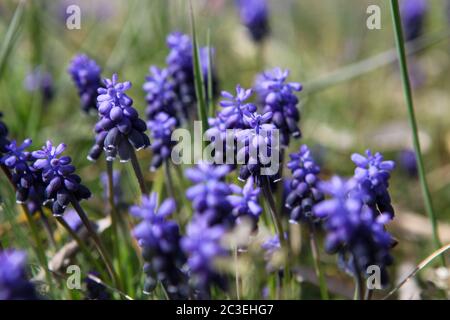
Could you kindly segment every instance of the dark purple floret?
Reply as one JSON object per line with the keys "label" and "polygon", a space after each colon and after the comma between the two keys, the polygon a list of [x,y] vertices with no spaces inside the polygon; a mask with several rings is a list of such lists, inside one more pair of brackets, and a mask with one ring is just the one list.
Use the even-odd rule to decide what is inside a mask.
{"label": "dark purple floret", "polygon": [[53,79],[50,73],[43,71],[41,67],[37,67],[27,75],[24,82],[24,86],[26,90],[30,92],[34,92],[38,91],[41,93],[44,103],[48,103],[53,99],[54,93],[54,88]]}
{"label": "dark purple floret", "polygon": [[423,29],[424,24],[425,16],[427,12],[427,0],[402,0],[400,8],[404,31],[406,41],[410,41],[415,39],[422,35]]}
{"label": "dark purple floret", "polygon": [[237,144],[237,162],[242,165],[239,174],[239,179],[245,182],[251,175],[259,187],[266,179],[271,179],[278,174],[279,160],[277,164],[273,163],[275,152],[280,153],[277,131],[275,126],[270,122],[272,115],[271,111],[262,115],[255,113],[246,113],[245,118],[251,129],[247,129],[237,132],[236,136]]}
{"label": "dark purple floret", "polygon": [[364,156],[356,153],[351,156],[352,161],[357,165],[354,176],[358,183],[359,187],[363,194],[363,200],[373,211],[382,213],[387,212],[394,216],[394,210],[391,204],[391,198],[388,191],[390,174],[395,166],[394,161],[385,161],[381,153],[372,154],[371,150],[366,150],[366,155]]}
{"label": "dark purple floret", "polygon": [[295,223],[300,221],[313,222],[315,218],[312,211],[314,205],[323,200],[324,197],[322,193],[317,187],[319,180],[318,175],[320,172],[320,168],[315,162],[308,147],[306,145],[302,145],[298,153],[289,154],[291,159],[286,166],[291,170],[293,176],[290,185],[290,191],[286,199],[286,206],[290,211],[290,221]]}
{"label": "dark purple floret", "polygon": [[233,213],[236,218],[237,216],[237,224],[244,218],[250,219],[255,229],[257,227],[257,223],[262,212],[262,209],[259,203],[260,188],[254,187],[254,179],[250,176],[242,189],[240,186],[233,184],[229,186],[234,194],[227,197],[233,207]]}
{"label": "dark purple floret", "polygon": [[269,24],[268,9],[268,4],[266,0],[236,0],[236,3],[239,10],[240,18],[242,23],[249,31],[252,38],[255,42],[260,42],[264,40],[269,34],[270,30]]}
{"label": "dark purple floret", "polygon": [[171,299],[187,299],[189,292],[186,275],[180,270],[187,259],[180,247],[180,240],[181,238],[178,225],[174,220],[168,220],[168,218],[175,210],[175,203],[173,199],[166,199],[158,208],[157,193],[152,193],[149,197],[143,196],[141,206],[133,206],[130,211],[132,215],[143,220],[134,228],[133,233],[142,248],[143,257],[145,261],[144,270],[146,277],[144,288],[144,293],[151,293],[155,288],[159,280],[163,284],[168,294]]}
{"label": "dark purple floret", "polygon": [[95,279],[99,278],[99,274],[100,273],[91,271],[89,274],[92,277],[87,277],[85,278],[86,288],[87,293],[86,294],[86,300],[111,300],[112,298],[111,294],[110,293],[104,284],[100,283],[102,282],[95,281]]}
{"label": "dark purple floret", "polygon": [[3,153],[7,152],[6,146],[10,144],[10,142],[8,139],[8,129],[5,123],[2,121],[3,113],[0,112],[0,155]]}
{"label": "dark purple floret", "polygon": [[416,158],[415,153],[413,150],[403,150],[399,153],[398,157],[398,161],[397,161],[400,165],[401,168],[411,177],[417,177],[418,171]]}
{"label": "dark purple floret", "polygon": [[0,300],[37,300],[39,299],[34,286],[27,277],[26,270],[26,255],[23,251],[9,250],[4,251],[0,251]]}
{"label": "dark purple floret", "polygon": [[118,154],[122,161],[129,161],[132,147],[138,150],[148,147],[150,144],[149,138],[145,133],[147,126],[145,122],[139,118],[139,114],[133,106],[133,100],[124,92],[132,86],[130,82],[119,83],[117,74],[113,74],[112,79],[104,79],[105,88],[99,88],[97,100],[100,119],[95,126],[96,138],[95,144],[89,154],[88,159],[95,160],[101,155],[102,149],[105,150],[107,160],[112,162]]}
{"label": "dark purple floret", "polygon": [[152,143],[151,147],[153,154],[151,165],[151,171],[154,171],[162,165],[164,161],[166,161],[170,158],[172,149],[176,142],[177,141],[172,141],[172,133],[177,126],[177,122],[176,118],[172,117],[165,113],[161,112],[155,116],[153,120],[148,121],[148,127],[151,133]]}
{"label": "dark purple floret", "polygon": [[81,178],[75,174],[75,168],[71,163],[71,158],[67,156],[60,156],[66,148],[66,144],[60,144],[54,147],[51,141],[47,141],[45,146],[40,150],[32,152],[32,156],[36,159],[32,166],[35,171],[39,172],[45,187],[44,202],[52,204],[52,210],[54,215],[62,215],[69,203],[73,200],[78,201],[89,198],[91,194],[88,188],[81,184]]}
{"label": "dark purple floret", "polygon": [[301,132],[298,126],[300,115],[297,105],[299,101],[295,93],[302,90],[301,83],[285,82],[290,72],[287,70],[283,70],[279,68],[266,71],[256,77],[255,89],[260,99],[264,106],[264,112],[272,112],[272,122],[280,131],[281,144],[287,147],[291,136],[297,138],[301,136]]}
{"label": "dark purple floret", "polygon": [[69,209],[64,213],[63,218],[68,225],[73,231],[77,232],[83,227],[83,223],[81,219],[76,211],[72,209]]}
{"label": "dark purple floret", "polygon": [[88,112],[92,109],[96,111],[97,93],[97,89],[102,86],[101,79],[101,69],[94,60],[83,54],[77,54],[72,60],[68,69],[68,71],[78,90],[78,93],[80,97],[81,106],[83,111]]}
{"label": "dark purple floret", "polygon": [[221,244],[221,240],[225,232],[225,228],[221,224],[211,226],[204,216],[196,215],[187,227],[187,234],[182,238],[181,243],[182,248],[188,257],[188,264],[192,281],[199,299],[211,299],[210,291],[213,286],[217,286],[225,291],[226,288],[226,280],[217,270],[215,263],[218,258],[227,256],[227,251]]}
{"label": "dark purple floret", "polygon": [[5,146],[5,153],[0,159],[0,163],[5,166],[10,170],[12,181],[15,185],[16,189],[16,199],[18,203],[24,203],[28,200],[30,192],[36,181],[36,176],[29,166],[30,161],[32,161],[31,153],[25,150],[32,144],[31,139],[26,139],[22,144],[18,146],[15,140]]}
{"label": "dark purple floret", "polygon": [[231,195],[231,190],[229,186],[225,181],[225,177],[230,170],[228,166],[224,165],[216,166],[202,162],[194,168],[190,168],[185,171],[185,176],[195,184],[186,190],[186,194],[187,198],[192,201],[192,205],[196,214],[202,216],[210,226],[220,224],[226,227],[230,227],[235,223],[235,218],[232,213],[233,208],[227,196]]}
{"label": "dark purple floret", "polygon": [[354,180],[344,181],[338,177],[334,177],[328,182],[319,183],[320,190],[332,197],[319,203],[314,207],[314,212],[320,219],[325,219],[324,227],[327,234],[325,246],[326,251],[330,253],[338,253],[342,268],[349,271],[354,275],[358,273],[365,277],[367,276],[366,269],[372,265],[380,266],[382,285],[387,285],[388,279],[387,266],[391,265],[393,261],[390,251],[395,242],[392,236],[386,230],[385,225],[391,220],[390,213],[375,215],[369,207],[363,204],[363,196],[357,188],[358,182]]}

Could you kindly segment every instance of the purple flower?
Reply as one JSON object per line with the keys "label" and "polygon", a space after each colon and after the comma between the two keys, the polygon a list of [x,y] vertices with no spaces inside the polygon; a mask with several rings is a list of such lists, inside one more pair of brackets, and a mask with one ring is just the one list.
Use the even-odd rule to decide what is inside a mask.
{"label": "purple flower", "polygon": [[192,201],[195,214],[202,216],[210,226],[218,224],[228,227],[234,224],[235,218],[232,213],[233,208],[227,196],[231,195],[231,187],[223,180],[230,170],[227,165],[216,166],[201,162],[194,168],[190,168],[185,171],[186,177],[190,179],[195,185],[187,189],[186,194],[187,198]]}
{"label": "purple flower", "polygon": [[94,60],[83,54],[77,54],[72,60],[68,69],[68,71],[78,90],[81,101],[81,106],[83,111],[88,112],[92,109],[96,110],[97,89],[102,86],[101,81],[101,69]]}
{"label": "purple flower", "polygon": [[402,0],[400,8],[402,21],[404,28],[405,37],[406,41],[410,41],[416,39],[422,34],[425,17],[427,10],[427,0]]}
{"label": "purple flower", "polygon": [[245,101],[252,95],[252,89],[245,89],[238,85],[236,87],[236,95],[234,96],[230,93],[224,90],[221,94],[224,99],[220,103],[222,110],[218,113],[217,117],[224,123],[226,129],[242,129],[249,128],[249,124],[248,124],[244,115],[245,113],[249,112],[251,113],[256,111],[256,106],[252,104]]}
{"label": "purple flower", "polygon": [[253,40],[256,42],[260,42],[264,40],[268,35],[270,31],[269,23],[268,10],[268,4],[266,0],[236,0],[236,3],[239,10],[240,18],[242,23],[249,31]]}
{"label": "purple flower", "polygon": [[75,174],[76,167],[71,164],[71,158],[68,156],[60,156],[64,151],[67,145],[63,144],[54,147],[51,141],[47,141],[45,146],[40,150],[32,152],[32,156],[36,159],[33,164],[33,169],[40,173],[45,187],[45,195],[44,193],[45,202],[52,203],[52,210],[54,215],[62,215],[70,201],[74,200],[78,201],[89,198],[91,194],[88,188],[81,184],[81,178]]}
{"label": "purple flower", "polygon": [[140,118],[138,113],[132,105],[133,103],[132,99],[125,93],[131,86],[130,82],[119,83],[117,74],[113,74],[112,79],[104,79],[105,88],[99,88],[97,100],[100,119],[95,126],[96,137],[96,141],[89,154],[88,159],[93,160],[97,160],[104,148],[107,160],[112,162],[118,154],[122,162],[130,160],[130,144],[137,150],[148,147],[150,144],[149,137],[144,133],[147,129],[146,123]]}
{"label": "purple flower", "polygon": [[177,122],[176,118],[172,117],[165,113],[161,112],[155,116],[153,120],[148,121],[148,127],[151,133],[152,143],[151,147],[153,154],[151,165],[151,171],[155,170],[161,166],[163,162],[170,158],[171,152],[173,147],[176,143],[176,141],[172,141],[172,133],[177,126]]}
{"label": "purple flower", "polygon": [[26,255],[23,251],[10,250],[0,251],[0,300],[35,300],[39,299],[34,286],[28,279],[26,273]]}
{"label": "purple flower", "polygon": [[0,155],[3,153],[7,152],[6,146],[10,144],[10,142],[8,139],[8,129],[6,125],[1,119],[3,117],[3,113],[0,112]]}
{"label": "purple flower", "polygon": [[187,226],[187,234],[182,238],[181,243],[182,248],[188,256],[188,263],[190,274],[197,292],[199,299],[210,299],[210,291],[212,286],[216,285],[222,289],[226,289],[226,283],[225,279],[217,270],[215,263],[217,258],[227,256],[227,252],[221,244],[221,240],[225,232],[224,227],[220,224],[212,226],[204,217],[197,215],[193,219]]}
{"label": "purple flower", "polygon": [[249,177],[243,188],[239,187],[238,185],[232,184],[230,187],[233,193],[234,194],[227,197],[233,207],[233,213],[237,218],[238,223],[242,217],[246,217],[250,219],[253,223],[255,228],[256,228],[259,217],[262,213],[262,209],[259,203],[260,188],[254,188],[254,181],[253,177]]}
{"label": "purple flower", "polygon": [[315,204],[323,200],[323,193],[316,187],[319,181],[318,176],[320,172],[320,168],[315,162],[308,147],[306,145],[302,145],[298,153],[290,154],[291,161],[288,162],[287,166],[291,171],[293,177],[290,184],[290,191],[286,199],[286,206],[290,211],[290,222],[308,221],[311,222],[314,220],[312,209]]}
{"label": "purple flower", "polygon": [[328,182],[323,182],[319,184],[320,189],[325,193],[331,195],[330,199],[318,203],[314,208],[315,214],[320,218],[325,219],[324,226],[327,235],[326,239],[325,248],[329,253],[338,253],[342,268],[349,271],[353,274],[360,273],[364,276],[367,276],[366,271],[370,265],[376,265],[380,267],[381,271],[381,281],[384,286],[388,280],[388,276],[386,267],[392,264],[393,260],[390,251],[395,242],[391,235],[386,231],[385,226],[391,219],[389,213],[385,214],[375,215],[371,209],[363,203],[361,191],[357,190],[358,182],[354,180],[344,181],[338,177],[334,177]]}
{"label": "purple flower", "polygon": [[41,93],[44,103],[47,103],[51,101],[54,95],[54,90],[53,79],[50,73],[43,71],[41,67],[37,67],[27,75],[24,81],[24,86],[26,90],[30,92],[34,92],[38,91]]}
{"label": "purple flower", "polygon": [[180,246],[180,238],[179,227],[175,221],[166,219],[175,211],[175,203],[173,199],[166,199],[158,208],[157,193],[152,193],[149,197],[143,196],[141,206],[133,206],[130,211],[132,215],[143,220],[134,228],[133,233],[143,250],[143,257],[145,261],[144,270],[146,277],[144,288],[145,293],[149,293],[153,291],[160,280],[171,298],[182,299],[187,299],[189,292],[185,275],[181,270],[186,258]]}
{"label": "purple flower", "polygon": [[83,227],[83,223],[81,219],[76,211],[72,209],[69,209],[64,213],[63,218],[70,228],[72,230],[76,232],[77,232]]}
{"label": "purple flower", "polygon": [[25,150],[32,144],[31,139],[26,139],[21,145],[17,145],[16,141],[11,142],[5,146],[5,153],[0,159],[0,164],[4,165],[10,170],[13,183],[15,184],[16,190],[16,199],[18,203],[24,203],[28,200],[30,192],[36,180],[36,176],[30,168],[29,163],[32,159],[31,153]]}
{"label": "purple flower", "polygon": [[416,158],[415,153],[413,150],[404,150],[399,153],[398,158],[398,162],[403,170],[411,177],[417,177],[418,171]]}
{"label": "purple flower", "polygon": [[[274,172],[270,171],[272,163],[272,156],[274,152],[280,153],[277,142],[276,127],[272,124],[267,122],[271,121],[272,113],[268,112],[262,115],[255,113],[246,112],[245,117],[250,129],[242,130],[236,133],[237,147],[237,159],[238,163],[242,163],[239,174],[239,178],[242,182],[246,180],[252,175],[259,186],[263,182],[262,175],[266,175],[272,177],[276,175],[278,171]],[[267,169],[267,173],[262,171]]]}
{"label": "purple flower", "polygon": [[281,132],[281,144],[285,146],[289,145],[290,136],[296,137],[296,138],[301,136],[301,132],[298,126],[300,115],[297,106],[299,101],[294,92],[301,91],[302,87],[300,83],[286,82],[289,72],[288,70],[283,70],[279,68],[274,68],[274,69],[266,71],[259,75],[256,79],[255,87],[260,99],[264,105],[264,112],[272,112],[272,122]]}
{"label": "purple flower", "polygon": [[381,153],[372,154],[371,150],[366,150],[366,156],[354,153],[351,157],[352,161],[357,165],[354,176],[359,185],[359,187],[363,194],[364,203],[368,205],[375,212],[387,212],[394,216],[394,210],[391,204],[391,199],[388,190],[390,173],[394,168],[396,164],[392,161],[385,161]]}

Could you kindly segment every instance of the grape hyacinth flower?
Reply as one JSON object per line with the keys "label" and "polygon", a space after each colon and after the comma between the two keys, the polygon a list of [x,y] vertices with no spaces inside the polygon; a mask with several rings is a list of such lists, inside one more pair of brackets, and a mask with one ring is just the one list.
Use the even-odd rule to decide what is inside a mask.
{"label": "grape hyacinth flower", "polygon": [[1,120],[3,116],[3,113],[0,112],[0,155],[3,153],[7,152],[6,146],[10,144],[10,142],[8,139],[8,134],[9,132],[7,127],[5,123]]}
{"label": "grape hyacinth flower", "polygon": [[286,166],[292,171],[292,179],[290,185],[290,191],[286,199],[286,206],[290,211],[290,221],[295,223],[301,221],[313,222],[315,218],[312,211],[314,205],[323,200],[324,197],[322,193],[317,187],[319,181],[318,176],[320,172],[320,168],[315,162],[308,147],[306,145],[302,145],[298,153],[289,154],[291,159]]}
{"label": "grape hyacinth flower", "polygon": [[34,286],[27,277],[26,272],[26,255],[23,251],[9,250],[0,251],[0,300],[37,300],[39,299]]}
{"label": "grape hyacinth flower", "polygon": [[258,43],[263,41],[268,35],[270,31],[269,23],[268,10],[268,5],[267,0],[235,0],[239,11],[240,17],[242,23],[248,30],[253,40]]}
{"label": "grape hyacinth flower", "polygon": [[249,178],[242,189],[240,186],[233,184],[229,186],[234,194],[227,197],[233,207],[233,213],[237,220],[238,224],[242,218],[249,218],[253,224],[254,228],[257,228],[257,223],[262,212],[262,209],[259,203],[260,188],[254,187],[254,181],[253,177],[249,177]]}
{"label": "grape hyacinth flower", "polygon": [[222,91],[221,96],[226,99],[220,101],[220,105],[222,109],[217,116],[225,125],[225,129],[245,129],[250,127],[244,114],[248,113],[252,113],[256,111],[256,107],[254,104],[246,102],[252,94],[252,89],[245,89],[238,85],[236,87],[236,94],[234,97],[230,92]]}
{"label": "grape hyacinth flower", "polygon": [[86,285],[86,300],[110,300],[112,299],[111,295],[108,291],[108,290],[103,283],[94,280],[99,277],[99,273],[97,272],[91,271],[90,273],[89,271],[89,276],[84,279],[84,281]]}
{"label": "grape hyacinth flower", "polygon": [[53,99],[54,93],[54,88],[53,79],[50,73],[43,71],[41,67],[37,67],[27,75],[24,81],[24,86],[26,90],[30,92],[34,92],[38,91],[41,93],[44,103],[48,103]]}
{"label": "grape hyacinth flower", "polygon": [[91,110],[96,110],[97,93],[97,89],[102,86],[101,81],[101,69],[94,60],[83,54],[77,54],[72,60],[68,69],[68,72],[76,86],[81,100],[81,107],[83,111],[87,113]]}
{"label": "grape hyacinth flower", "polygon": [[72,230],[75,232],[78,232],[83,227],[83,223],[78,214],[75,210],[71,209],[69,209],[64,213],[63,218],[64,220],[70,228]]}
{"label": "grape hyacinth flower", "polygon": [[319,183],[319,188],[325,193],[332,197],[317,204],[313,209],[318,218],[325,219],[324,226],[326,234],[325,250],[330,253],[338,253],[341,265],[344,269],[349,271],[356,277],[363,275],[367,276],[366,271],[370,265],[376,265],[380,267],[381,273],[381,284],[386,286],[388,279],[387,266],[391,265],[393,261],[390,250],[396,242],[384,226],[391,220],[389,212],[375,216],[370,208],[362,202],[363,195],[356,189],[358,182],[353,179],[345,181],[335,176],[328,182]]}
{"label": "grape hyacinth flower", "polygon": [[235,223],[235,218],[232,213],[233,208],[227,196],[231,195],[231,188],[224,180],[230,169],[227,165],[214,166],[201,161],[195,168],[188,168],[185,172],[186,177],[196,184],[187,189],[186,194],[187,198],[191,201],[196,215],[202,216],[210,227],[219,223],[225,227],[230,227]]}
{"label": "grape hyacinth flower", "polygon": [[154,171],[162,165],[164,161],[167,161],[170,157],[173,146],[176,144],[176,141],[172,141],[172,133],[177,126],[177,122],[176,118],[170,116],[166,113],[162,112],[155,116],[153,120],[148,121],[148,127],[150,131],[151,135],[152,141],[151,147],[153,154],[151,165],[151,171]]}
{"label": "grape hyacinth flower", "polygon": [[211,226],[209,222],[202,216],[196,215],[187,227],[187,234],[182,238],[181,243],[182,248],[188,257],[188,264],[191,278],[195,287],[198,299],[210,299],[210,291],[213,286],[218,286],[221,290],[226,290],[226,280],[217,270],[215,263],[218,258],[227,256],[227,251],[221,244],[221,239],[225,233],[225,229],[222,225],[218,224]]}
{"label": "grape hyacinth flower", "polygon": [[[277,266],[275,266],[273,262],[275,253],[281,252],[282,247],[279,236],[278,234],[277,234],[272,237],[271,237],[264,242],[262,243],[261,247],[264,251],[264,258],[266,262],[266,268],[267,272],[274,272],[278,270],[279,272],[283,272],[283,271],[280,264],[277,268]],[[285,233],[285,239],[287,235]]]}
{"label": "grape hyacinth flower", "polygon": [[280,131],[281,145],[286,146],[289,144],[290,136],[297,138],[301,136],[301,132],[298,126],[300,115],[297,106],[299,101],[294,92],[298,92],[302,90],[302,84],[293,82],[285,82],[290,72],[279,68],[266,71],[256,77],[255,89],[264,106],[263,113],[272,112],[272,122]]}
{"label": "grape hyacinth flower", "polygon": [[146,277],[144,288],[145,293],[151,293],[155,288],[160,280],[171,299],[187,299],[189,291],[185,274],[180,270],[187,259],[180,247],[180,240],[181,238],[178,225],[174,220],[167,219],[175,210],[175,201],[172,199],[166,199],[158,208],[157,193],[152,193],[149,197],[143,196],[141,205],[132,207],[130,211],[132,215],[143,220],[134,228],[133,233],[142,249],[143,257],[145,261],[144,270]]}
{"label": "grape hyacinth flower", "polygon": [[33,164],[32,167],[41,174],[42,180],[45,186],[45,203],[52,203],[52,211],[54,215],[61,216],[64,212],[68,204],[73,200],[79,201],[83,199],[88,199],[91,195],[90,190],[81,183],[81,178],[75,174],[75,168],[71,163],[71,158],[68,156],[60,156],[64,151],[67,145],[63,144],[54,147],[51,141],[47,141],[41,150],[32,152],[32,156],[36,159]]}
{"label": "grape hyacinth flower", "polygon": [[168,69],[161,69],[154,66],[149,67],[149,74],[146,78],[146,81],[143,86],[143,89],[146,93],[146,100],[147,104],[146,111],[146,116],[148,120],[152,120],[159,113],[163,112],[180,120],[182,115],[184,116],[181,104],[175,91],[175,83],[170,76]]}
{"label": "grape hyacinth flower", "polygon": [[251,129],[247,129],[237,132],[236,136],[238,149],[237,152],[237,159],[238,163],[243,163],[240,169],[239,178],[241,181],[245,181],[251,176],[253,176],[257,185],[260,186],[263,181],[263,176],[274,177],[278,171],[279,163],[272,162],[279,162],[279,142],[276,128],[272,123],[268,123],[272,117],[272,113],[268,112],[262,115],[255,113],[251,113],[247,112],[245,116],[248,123]]}
{"label": "grape hyacinth flower", "polygon": [[427,0],[403,0],[400,7],[401,15],[404,28],[405,38],[406,41],[411,41],[417,38],[422,35],[423,30],[424,22],[428,7]]}
{"label": "grape hyacinth flower", "polygon": [[118,154],[122,162],[130,160],[131,152],[134,152],[133,147],[137,150],[148,147],[150,143],[149,139],[145,132],[147,128],[146,124],[143,120],[139,118],[139,114],[133,106],[133,100],[124,92],[131,88],[131,82],[119,83],[117,74],[113,74],[112,79],[104,79],[105,88],[99,88],[97,100],[100,119],[94,128],[97,135],[95,144],[89,154],[88,159],[93,160],[97,160],[104,148],[107,160],[112,162]]}
{"label": "grape hyacinth flower", "polygon": [[394,169],[395,165],[394,161],[385,161],[381,153],[377,153],[373,154],[370,150],[366,150],[366,155],[364,156],[356,153],[351,156],[352,161],[357,165],[354,176],[359,185],[359,187],[363,194],[364,199],[364,203],[368,205],[373,211],[382,213],[387,212],[393,217],[394,213],[394,210],[391,204],[391,198],[388,191],[390,172]]}
{"label": "grape hyacinth flower", "polygon": [[35,183],[36,179],[34,172],[30,169],[29,163],[32,159],[31,153],[25,150],[32,144],[31,139],[26,139],[21,145],[17,145],[16,141],[13,141],[9,144],[5,146],[5,154],[0,159],[0,163],[9,169],[11,177],[16,189],[16,199],[18,203],[25,203],[28,199],[30,191]]}
{"label": "grape hyacinth flower", "polygon": [[418,171],[417,162],[415,154],[416,153],[412,150],[403,150],[399,153],[398,158],[398,162],[403,170],[411,177],[417,177]]}

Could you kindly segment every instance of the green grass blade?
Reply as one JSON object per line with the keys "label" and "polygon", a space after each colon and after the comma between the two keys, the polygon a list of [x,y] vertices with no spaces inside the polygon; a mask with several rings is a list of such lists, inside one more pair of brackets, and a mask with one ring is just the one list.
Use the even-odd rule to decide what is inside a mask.
{"label": "green grass blade", "polygon": [[[432,226],[434,247],[438,249],[442,247],[437,228],[437,221],[432,201],[431,195],[427,181],[418,133],[418,129],[414,109],[413,100],[407,65],[401,18],[398,2],[397,0],[390,0],[394,28],[397,51],[404,94],[408,111],[409,120],[411,128],[414,148],[417,159],[419,179],[424,199],[424,203]],[[442,263],[445,265],[445,258],[441,256]]]}
{"label": "green grass blade", "polygon": [[20,1],[16,9],[12,19],[9,25],[0,50],[0,79],[1,79],[11,51],[14,46],[16,41],[18,38],[21,27],[21,23],[24,13],[24,1]]}
{"label": "green grass blade", "polygon": [[203,132],[207,130],[208,126],[207,117],[207,107],[204,82],[200,59],[200,55],[195,25],[194,15],[192,6],[192,2],[190,2],[190,13],[192,33],[193,51],[193,65],[195,89],[197,100],[198,115],[202,123],[202,128]]}
{"label": "green grass blade", "polygon": [[212,68],[213,64],[212,55],[211,40],[210,33],[210,29],[208,29],[207,36],[208,59],[208,76],[207,80],[208,98],[208,104],[209,102],[208,110],[208,114],[210,117],[214,117],[215,110],[213,94]]}

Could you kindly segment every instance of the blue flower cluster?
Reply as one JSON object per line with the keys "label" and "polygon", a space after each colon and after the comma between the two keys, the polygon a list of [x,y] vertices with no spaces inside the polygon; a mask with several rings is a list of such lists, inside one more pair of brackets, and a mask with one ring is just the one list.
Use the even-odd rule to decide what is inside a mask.
{"label": "blue flower cluster", "polygon": [[53,79],[50,73],[44,71],[41,66],[38,66],[27,75],[25,79],[24,84],[25,89],[31,92],[40,92],[44,103],[48,103],[53,99],[54,95],[54,88]]}
{"label": "blue flower cluster", "polygon": [[252,38],[255,42],[260,42],[264,40],[268,35],[270,31],[268,12],[268,5],[267,0],[235,0],[239,11],[240,17],[242,23],[249,31]]}
{"label": "blue flower cluster", "polygon": [[88,188],[81,184],[81,178],[75,173],[76,169],[71,163],[71,158],[68,156],[60,156],[64,151],[67,145],[63,144],[54,147],[51,141],[47,141],[41,150],[32,152],[32,155],[35,160],[32,166],[35,171],[39,173],[45,186],[44,201],[52,204],[52,211],[54,215],[62,215],[70,201],[78,201],[89,198],[91,194]]}
{"label": "blue flower cluster", "polygon": [[172,134],[173,130],[177,127],[177,119],[167,114],[162,112],[157,114],[153,119],[148,121],[148,127],[150,128],[152,139],[153,139],[151,147],[153,154],[150,170],[154,171],[161,166],[163,162],[170,158],[171,154],[172,147],[176,144],[176,141],[172,141]]}
{"label": "blue flower cluster", "polygon": [[358,274],[367,276],[366,269],[371,265],[380,266],[382,286],[388,283],[387,267],[394,261],[389,251],[396,242],[384,226],[391,220],[390,213],[376,215],[369,206],[365,205],[363,201],[364,194],[358,189],[358,182],[354,179],[345,181],[338,177],[334,177],[328,182],[319,183],[320,190],[332,197],[317,204],[314,208],[314,212],[317,217],[325,220],[324,227],[327,234],[325,248],[330,253],[338,253],[343,268],[349,271],[354,275]]}
{"label": "blue flower cluster", "polygon": [[290,210],[290,221],[295,222],[304,221],[313,222],[315,218],[312,210],[314,205],[323,200],[324,197],[322,192],[317,187],[319,181],[318,174],[320,173],[320,169],[312,157],[310,150],[306,145],[302,145],[298,153],[290,154],[291,161],[288,162],[287,166],[292,172],[292,179],[290,183],[290,190],[287,196],[285,206]]}
{"label": "blue flower cluster", "polygon": [[283,70],[279,68],[275,68],[272,70],[268,70],[257,76],[255,83],[255,88],[260,100],[264,106],[264,112],[272,112],[272,122],[280,131],[281,145],[286,146],[289,144],[290,136],[297,137],[301,137],[301,132],[298,126],[300,115],[297,106],[299,101],[294,92],[301,91],[302,87],[300,83],[286,82],[289,72],[288,70]]}
{"label": "blue flower cluster", "polygon": [[374,212],[389,213],[392,217],[394,214],[394,210],[391,204],[391,198],[388,191],[390,172],[394,169],[395,165],[394,161],[384,161],[382,154],[378,153],[373,154],[370,150],[366,150],[366,156],[354,153],[351,157],[352,160],[356,165],[354,177],[357,182],[363,196],[363,200]]}
{"label": "blue flower cluster", "polygon": [[243,188],[239,186],[234,184],[230,185],[233,194],[228,196],[227,199],[231,204],[233,208],[233,214],[237,219],[237,223],[240,223],[240,220],[244,218],[250,219],[253,224],[253,227],[256,228],[260,216],[262,212],[262,209],[259,203],[260,188],[254,186],[254,181],[253,177],[250,177],[245,184]]}
{"label": "blue flower cluster", "polygon": [[150,146],[150,141],[148,137],[145,133],[147,126],[145,122],[139,118],[139,114],[132,105],[134,101],[124,92],[131,88],[131,83],[127,81],[123,83],[118,82],[118,77],[115,73],[111,79],[104,79],[105,88],[98,88],[97,106],[100,118],[95,127],[96,137],[96,141],[89,154],[88,159],[93,160],[98,159],[104,149],[105,150],[107,161],[113,161],[118,154],[122,161],[128,161],[133,147],[138,150]]}
{"label": "blue flower cluster", "polygon": [[173,199],[166,199],[158,208],[157,193],[152,193],[149,197],[143,196],[141,206],[133,206],[130,211],[132,215],[143,220],[134,228],[133,233],[142,248],[143,257],[145,261],[144,270],[146,277],[144,288],[145,293],[151,293],[155,288],[159,280],[162,283],[167,293],[171,299],[187,299],[189,295],[189,287],[187,281],[187,277],[181,269],[186,260],[186,257],[180,247],[180,234],[178,225],[175,221],[166,219],[175,211],[175,203]]}
{"label": "blue flower cluster", "polygon": [[26,255],[23,251],[10,250],[0,251],[0,300],[37,300],[39,299],[34,286],[28,279],[26,273]]}
{"label": "blue flower cluster", "polygon": [[88,112],[91,110],[96,110],[97,93],[97,89],[102,86],[101,79],[101,69],[95,61],[83,54],[77,54],[72,60],[68,69],[68,73],[69,73],[78,90],[81,102],[81,107],[83,111]]}

